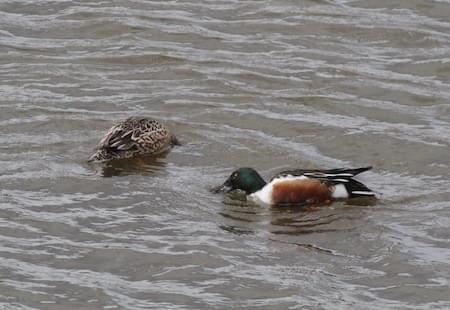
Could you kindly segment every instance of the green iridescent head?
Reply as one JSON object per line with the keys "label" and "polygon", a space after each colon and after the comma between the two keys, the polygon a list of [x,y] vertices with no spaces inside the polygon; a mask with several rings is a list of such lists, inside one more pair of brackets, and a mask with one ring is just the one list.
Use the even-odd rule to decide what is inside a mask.
{"label": "green iridescent head", "polygon": [[243,167],[245,168],[240,168],[234,171],[226,181],[223,185],[216,189],[216,191],[225,191],[227,192],[238,189],[246,192],[246,194],[250,194],[255,192],[259,190],[264,187],[266,183],[262,177],[258,174],[259,173],[252,168]]}

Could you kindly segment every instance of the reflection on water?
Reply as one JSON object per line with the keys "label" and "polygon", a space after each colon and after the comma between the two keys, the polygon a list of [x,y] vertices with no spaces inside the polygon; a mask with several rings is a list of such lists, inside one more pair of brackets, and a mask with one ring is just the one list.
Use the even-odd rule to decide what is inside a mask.
{"label": "reflection on water", "polygon": [[[11,309],[337,309],[449,309],[450,202],[450,90],[450,4],[446,1],[190,1],[49,1],[6,1],[0,3],[0,273],[0,308]],[[253,166],[266,178],[278,171],[299,168],[330,168],[370,165],[375,169],[360,176],[360,181],[382,194],[379,201],[340,201],[318,207],[260,207],[246,201],[245,197],[212,194],[208,188],[223,182],[236,167]],[[164,122],[184,144],[161,157],[94,164],[85,162],[102,133],[117,121],[133,115],[149,115]]]}
{"label": "reflection on water", "polygon": [[165,154],[161,154],[156,157],[154,156],[141,156],[133,158],[121,159],[113,160],[105,162],[93,163],[89,163],[90,166],[97,171],[99,171],[101,176],[106,177],[121,176],[137,174],[146,175],[150,175],[158,172],[166,167],[167,163],[165,160],[167,153]]}
{"label": "reflection on water", "polygon": [[374,197],[366,198],[367,197],[346,200],[340,203],[336,201],[331,207],[329,203],[319,206],[303,205],[265,206],[260,206],[246,200],[245,192],[233,192],[225,196],[224,207],[219,213],[226,221],[232,223],[231,225],[221,225],[220,228],[238,234],[249,233],[253,232],[249,227],[257,227],[253,224],[260,222],[266,222],[270,225],[266,230],[272,234],[279,235],[298,235],[322,233],[330,233],[344,231],[354,229],[350,226],[342,225],[342,223],[356,223],[363,215],[354,212],[355,208],[359,211],[364,211],[364,207],[375,207],[377,201]]}

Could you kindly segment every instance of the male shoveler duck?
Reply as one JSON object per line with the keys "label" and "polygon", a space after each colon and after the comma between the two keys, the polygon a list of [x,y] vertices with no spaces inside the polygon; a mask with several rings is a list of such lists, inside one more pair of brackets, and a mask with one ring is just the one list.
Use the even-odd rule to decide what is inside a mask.
{"label": "male shoveler duck", "polygon": [[109,129],[98,145],[95,153],[89,159],[89,161],[106,161],[114,159],[121,159],[128,158],[140,155],[156,155],[169,150],[174,145],[178,144],[176,137],[166,128],[156,120],[142,117],[130,117],[120,122]]}
{"label": "male shoveler duck", "polygon": [[226,181],[216,191],[225,191],[240,190],[245,191],[249,199],[255,202],[270,205],[311,204],[318,204],[327,203],[334,199],[341,199],[357,197],[374,197],[376,194],[363,184],[355,180],[353,177],[358,174],[371,169],[373,167],[361,167],[363,168],[348,169],[344,168],[325,170],[301,169],[280,172],[271,179],[269,183],[266,183],[259,173],[252,168],[240,168],[234,171]]}

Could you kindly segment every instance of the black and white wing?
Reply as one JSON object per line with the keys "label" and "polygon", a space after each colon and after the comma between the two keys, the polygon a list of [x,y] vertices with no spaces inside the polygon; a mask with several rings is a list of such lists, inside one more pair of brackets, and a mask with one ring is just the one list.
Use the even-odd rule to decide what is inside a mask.
{"label": "black and white wing", "polygon": [[375,196],[375,193],[362,183],[354,179],[355,176],[373,168],[369,165],[368,167],[354,168],[341,168],[324,170],[310,169],[299,169],[283,171],[274,176],[272,179],[283,177],[299,177],[303,176],[309,178],[317,179],[329,184],[337,188],[337,185],[342,184],[349,197],[368,196]]}

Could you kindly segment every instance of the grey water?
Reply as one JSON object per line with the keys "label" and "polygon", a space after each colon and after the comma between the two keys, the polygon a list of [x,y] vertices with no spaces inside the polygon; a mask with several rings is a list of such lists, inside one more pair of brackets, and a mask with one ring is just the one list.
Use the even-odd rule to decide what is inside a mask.
{"label": "grey water", "polygon": [[[343,0],[275,1],[242,0],[168,1],[123,0],[105,1],[1,0],[0,9],[0,309],[421,309],[449,309],[450,301],[450,1],[444,0],[347,1]],[[373,165],[374,169],[358,178],[380,194],[377,203],[339,202],[309,210],[252,206],[210,191],[239,166],[252,166],[266,178],[283,169],[353,167]],[[145,115],[162,121],[177,135],[182,145],[155,160],[98,165],[85,162],[104,132],[117,121],[132,115]]]}

